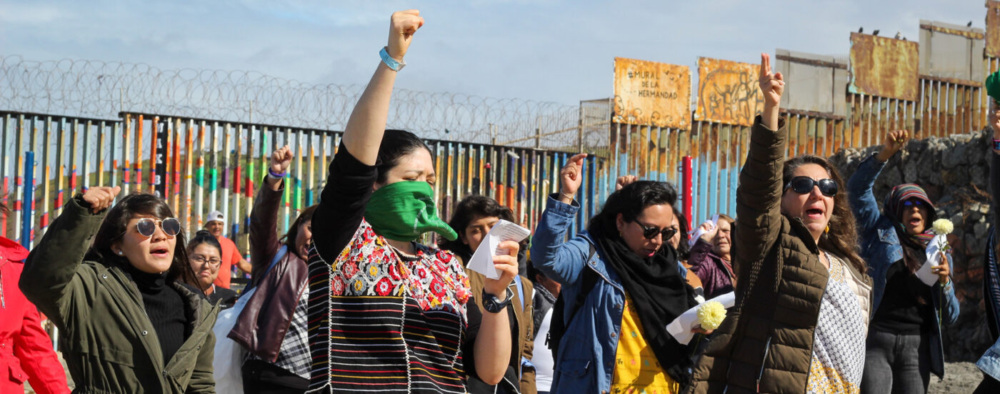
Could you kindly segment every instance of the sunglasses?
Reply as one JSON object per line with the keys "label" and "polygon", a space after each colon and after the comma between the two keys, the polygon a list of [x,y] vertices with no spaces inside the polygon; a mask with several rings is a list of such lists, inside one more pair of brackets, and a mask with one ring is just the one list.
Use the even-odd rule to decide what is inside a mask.
{"label": "sunglasses", "polygon": [[661,229],[654,226],[647,226],[637,221],[635,223],[642,228],[644,237],[650,240],[654,239],[658,234],[662,235],[664,241],[665,241],[671,238],[677,233],[678,229],[675,227],[668,227]]}
{"label": "sunglasses", "polygon": [[903,206],[908,208],[913,206],[920,207],[926,207],[927,205],[924,201],[916,199],[908,199],[903,202]]}
{"label": "sunglasses", "polygon": [[835,180],[827,179],[815,180],[809,177],[803,176],[798,176],[793,178],[785,185],[785,189],[791,188],[794,191],[799,194],[807,194],[811,193],[814,187],[818,186],[821,192],[824,196],[831,197],[835,196],[838,191],[838,186]]}
{"label": "sunglasses", "polygon": [[160,227],[167,236],[175,236],[179,234],[181,230],[180,222],[175,218],[169,218],[162,220],[147,218],[142,218],[137,221],[136,228],[138,233],[147,237],[151,237],[155,232],[157,225],[161,226]]}

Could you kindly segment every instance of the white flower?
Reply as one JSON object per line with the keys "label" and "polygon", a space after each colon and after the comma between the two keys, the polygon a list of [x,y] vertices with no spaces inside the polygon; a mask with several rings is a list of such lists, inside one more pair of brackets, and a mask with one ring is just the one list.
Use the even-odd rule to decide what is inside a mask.
{"label": "white flower", "polygon": [[698,308],[697,315],[699,323],[702,329],[709,330],[713,330],[719,327],[726,316],[726,309],[719,301],[709,301],[704,303]]}
{"label": "white flower", "polygon": [[951,233],[954,229],[954,225],[950,220],[946,219],[938,219],[933,222],[932,226],[933,230],[936,235],[946,235]]}

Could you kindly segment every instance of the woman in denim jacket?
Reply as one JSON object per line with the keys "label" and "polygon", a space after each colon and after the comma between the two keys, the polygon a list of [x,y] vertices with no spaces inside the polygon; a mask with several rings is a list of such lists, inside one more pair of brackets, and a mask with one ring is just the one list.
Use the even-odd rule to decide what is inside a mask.
{"label": "woman in denim jacket", "polygon": [[[612,392],[650,392],[677,393],[689,379],[689,349],[675,340],[665,328],[674,318],[696,304],[693,291],[678,268],[676,249],[666,243],[677,230],[672,223],[676,192],[664,182],[638,181],[627,185],[610,196],[601,212],[590,221],[587,232],[575,236],[567,233],[576,219],[579,206],[573,199],[582,179],[581,168],[584,154],[573,157],[562,171],[560,193],[551,195],[534,236],[531,253],[533,264],[548,277],[560,282],[567,307],[562,311],[566,329],[556,353],[553,393]],[[583,299],[577,298],[584,286],[590,288]]]}
{"label": "woman in denim jacket", "polygon": [[861,163],[848,182],[850,204],[857,221],[863,256],[867,263],[874,282],[874,312],[868,336],[864,375],[861,388],[862,393],[910,392],[926,392],[931,372],[942,378],[944,373],[942,334],[942,324],[954,324],[959,313],[959,305],[949,276],[951,255],[944,255],[942,264],[932,269],[941,278],[931,286],[926,286],[914,274],[926,260],[925,247],[934,234],[928,231],[935,216],[934,207],[922,188],[914,184],[903,184],[895,186],[887,196],[881,213],[873,192],[874,183],[888,159],[903,147],[908,137],[908,131],[889,132],[881,151]]}

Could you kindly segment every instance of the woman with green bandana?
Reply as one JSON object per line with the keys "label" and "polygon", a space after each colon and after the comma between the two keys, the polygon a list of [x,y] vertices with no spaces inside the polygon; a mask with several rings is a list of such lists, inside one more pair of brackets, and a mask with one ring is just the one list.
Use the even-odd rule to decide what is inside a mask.
{"label": "woman with green bandana", "polygon": [[[494,385],[502,379],[510,358],[511,340],[508,317],[503,311],[512,294],[508,287],[517,272],[518,243],[506,242],[499,245],[507,253],[493,258],[499,279],[486,279],[481,294],[470,294],[468,277],[458,259],[450,253],[415,242],[422,233],[433,231],[453,241],[458,235],[436,215],[432,187],[435,181],[433,156],[425,144],[410,132],[385,129],[393,85],[413,35],[424,23],[417,10],[393,13],[388,44],[380,53],[382,60],[349,118],[340,149],[330,165],[326,186],[312,222],[314,248],[309,252],[309,346],[313,363],[309,392],[367,391],[374,388],[386,392],[466,392],[464,377],[465,365],[476,370],[478,379]],[[461,347],[470,341],[476,352],[473,359],[463,361]],[[477,309],[469,297],[483,297],[484,312]],[[479,328],[467,327],[469,321],[480,321]]]}

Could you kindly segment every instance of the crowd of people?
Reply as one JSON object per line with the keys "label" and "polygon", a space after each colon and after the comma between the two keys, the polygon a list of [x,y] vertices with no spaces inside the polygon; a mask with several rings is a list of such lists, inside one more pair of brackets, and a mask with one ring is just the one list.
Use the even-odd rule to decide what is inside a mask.
{"label": "crowd of people", "polygon": [[[893,131],[880,151],[865,160],[846,182],[826,159],[810,155],[784,159],[786,132],[779,106],[786,82],[762,53],[759,83],[765,105],[754,121],[745,164],[740,174],[735,218],[722,214],[693,228],[678,209],[677,192],[667,183],[624,176],[583,231],[573,233],[586,153],[570,157],[529,241],[502,241],[492,257],[496,278],[466,268],[492,227],[501,220],[515,221],[512,211],[491,198],[475,194],[462,200],[447,223],[437,215],[432,185],[437,182],[432,151],[416,134],[385,128],[395,80],[423,18],[414,10],[393,13],[383,57],[350,117],[318,204],[302,211],[284,235],[277,232],[278,211],[292,157],[288,146],[275,150],[249,216],[249,262],[223,234],[224,215],[213,211],[205,228],[189,238],[167,202],[150,194],[119,195],[120,187],[92,187],[70,200],[32,251],[0,237],[0,378],[0,392],[16,392],[26,380],[39,393],[68,393],[67,378],[40,323],[42,313],[58,327],[60,349],[77,392],[126,393],[230,393],[213,362],[218,342],[234,341],[244,393],[357,392],[516,393],[926,392],[931,375],[944,375],[942,329],[957,320],[959,307],[950,277],[951,255],[925,253],[934,238],[935,204],[918,184],[895,185],[880,206],[872,188],[886,162],[907,145],[908,131]],[[696,341],[681,343],[666,326],[693,307],[731,293],[736,300],[718,329],[692,328]],[[992,232],[984,286],[991,333],[1000,338],[1000,275]],[[994,138],[990,184],[994,199],[1000,198],[1000,121],[993,106],[989,118]],[[230,289],[232,265],[250,274],[249,290],[240,294]],[[217,337],[212,331],[221,309],[236,313],[232,329]],[[999,392],[998,367],[985,373],[979,392]],[[936,280],[929,285],[916,274],[929,263]],[[432,231],[444,242],[424,245],[417,240]]]}

